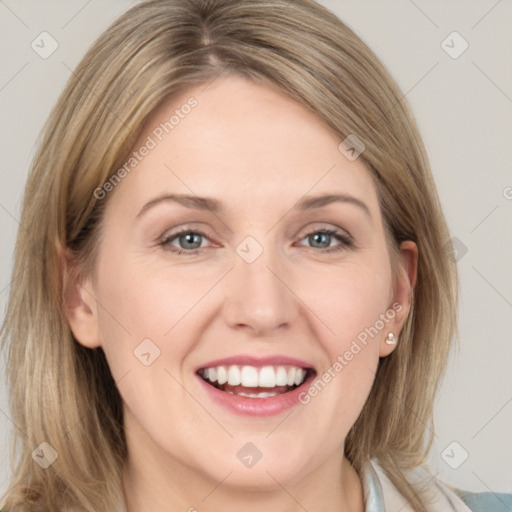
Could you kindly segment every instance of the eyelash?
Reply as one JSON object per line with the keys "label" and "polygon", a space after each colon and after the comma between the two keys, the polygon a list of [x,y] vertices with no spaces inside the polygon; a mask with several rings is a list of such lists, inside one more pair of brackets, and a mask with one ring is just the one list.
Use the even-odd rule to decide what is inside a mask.
{"label": "eyelash", "polygon": [[[340,232],[334,229],[327,228],[325,229],[317,229],[305,234],[301,239],[302,240],[312,235],[320,233],[324,235],[332,236],[342,244],[340,245],[326,249],[311,248],[322,252],[335,253],[348,248],[354,248],[355,245],[351,237]],[[189,256],[195,255],[203,251],[206,248],[198,248],[189,250],[172,248],[170,242],[179,237],[190,234],[196,234],[208,239],[208,236],[201,231],[185,228],[163,238],[159,243],[163,248],[178,255],[185,254]]]}

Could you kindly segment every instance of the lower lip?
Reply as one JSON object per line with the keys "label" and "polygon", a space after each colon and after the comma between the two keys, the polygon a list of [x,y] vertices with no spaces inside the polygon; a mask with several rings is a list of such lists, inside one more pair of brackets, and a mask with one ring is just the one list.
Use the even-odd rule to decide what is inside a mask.
{"label": "lower lip", "polygon": [[277,415],[295,406],[300,404],[299,397],[308,387],[314,378],[314,374],[308,377],[300,386],[291,391],[276,396],[261,398],[255,398],[245,397],[224,392],[209,384],[197,375],[202,386],[213,401],[233,412],[242,415],[264,417]]}

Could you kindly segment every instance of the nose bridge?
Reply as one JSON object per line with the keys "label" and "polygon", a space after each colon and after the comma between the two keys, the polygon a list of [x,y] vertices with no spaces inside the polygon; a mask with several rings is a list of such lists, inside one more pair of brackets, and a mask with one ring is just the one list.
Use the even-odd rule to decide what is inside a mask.
{"label": "nose bridge", "polygon": [[287,286],[287,278],[284,274],[279,259],[279,251],[274,248],[270,247],[272,237],[266,237],[264,245],[249,235],[237,246],[234,267],[230,274],[224,311],[225,319],[231,327],[245,327],[260,334],[269,334],[276,329],[292,322],[298,306],[294,302],[294,296]]}

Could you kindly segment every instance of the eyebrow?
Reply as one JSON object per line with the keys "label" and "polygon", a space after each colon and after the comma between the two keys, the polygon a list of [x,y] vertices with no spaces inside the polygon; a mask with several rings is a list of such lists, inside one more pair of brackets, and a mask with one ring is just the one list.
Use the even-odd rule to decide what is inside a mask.
{"label": "eyebrow", "polygon": [[[182,194],[165,194],[149,201],[142,208],[136,217],[139,217],[146,211],[157,204],[164,202],[175,202],[187,208],[201,210],[208,210],[214,213],[225,213],[225,206],[218,200],[213,198]],[[337,202],[352,204],[359,207],[371,218],[371,213],[367,205],[359,199],[347,194],[325,194],[327,195],[307,196],[297,202],[292,209],[302,211],[306,211],[325,206]]]}

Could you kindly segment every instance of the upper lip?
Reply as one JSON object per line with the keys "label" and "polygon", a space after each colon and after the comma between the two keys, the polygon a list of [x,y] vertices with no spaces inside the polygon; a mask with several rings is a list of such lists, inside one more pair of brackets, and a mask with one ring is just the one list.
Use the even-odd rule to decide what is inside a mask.
{"label": "upper lip", "polygon": [[303,360],[283,355],[279,355],[259,357],[248,355],[237,355],[211,361],[210,361],[198,367],[196,371],[206,368],[221,366],[226,366],[233,365],[261,367],[266,366],[285,366],[285,365],[308,369],[313,369],[313,366]]}

